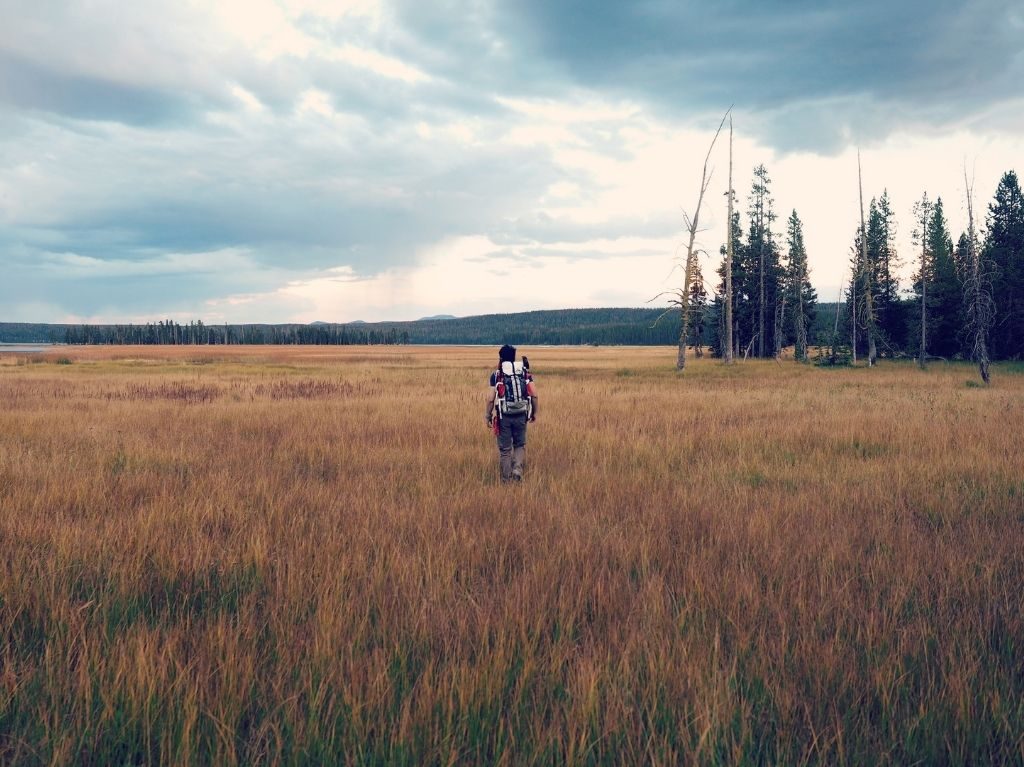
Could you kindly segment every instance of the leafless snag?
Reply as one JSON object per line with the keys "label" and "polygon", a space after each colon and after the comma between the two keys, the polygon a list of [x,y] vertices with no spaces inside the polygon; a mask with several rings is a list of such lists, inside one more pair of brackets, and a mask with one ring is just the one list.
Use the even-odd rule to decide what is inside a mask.
{"label": "leafless snag", "polygon": [[774,342],[773,357],[777,360],[781,357],[782,349],[782,337],[784,328],[787,299],[786,293],[782,291],[781,297],[777,299],[774,321]]}
{"label": "leafless snag", "polygon": [[833,334],[831,346],[830,361],[832,365],[837,365],[837,352],[839,323],[843,292],[843,284],[841,281],[839,292],[839,296],[837,300]]}
{"label": "leafless snag", "polygon": [[971,344],[972,358],[977,362],[980,376],[985,384],[990,384],[989,359],[987,347],[987,336],[994,314],[994,303],[989,289],[990,277],[982,267],[973,215],[973,184],[968,181],[965,167],[964,176],[968,213],[968,245],[970,268],[966,288],[968,337]]}
{"label": "leafless snag", "polygon": [[733,300],[732,277],[734,251],[733,234],[733,208],[735,195],[732,182],[733,158],[733,129],[731,113],[729,119],[730,126],[728,196],[727,239],[727,246],[725,276],[725,322],[726,332],[724,358],[726,364],[733,364]]}
{"label": "leafless snag", "polygon": [[713,138],[704,161],[701,184],[697,204],[692,217],[683,212],[688,236],[687,254],[684,269],[684,283],[681,291],[676,292],[677,302],[681,317],[681,323],[676,368],[681,371],[685,369],[685,352],[690,320],[690,285],[694,267],[699,254],[695,247],[700,212],[704,196],[712,178],[708,168],[711,153],[724,124],[731,111],[731,106],[724,115]]}

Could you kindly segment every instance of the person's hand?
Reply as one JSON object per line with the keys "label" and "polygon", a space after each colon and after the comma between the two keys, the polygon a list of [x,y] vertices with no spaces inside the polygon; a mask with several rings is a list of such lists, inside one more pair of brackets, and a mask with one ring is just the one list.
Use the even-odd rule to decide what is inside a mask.
{"label": "person's hand", "polygon": [[531,415],[529,418],[529,422],[534,422],[537,420],[537,416],[532,414]]}
{"label": "person's hand", "polygon": [[493,426],[493,417],[489,415],[485,417],[486,424],[488,428],[492,428]]}

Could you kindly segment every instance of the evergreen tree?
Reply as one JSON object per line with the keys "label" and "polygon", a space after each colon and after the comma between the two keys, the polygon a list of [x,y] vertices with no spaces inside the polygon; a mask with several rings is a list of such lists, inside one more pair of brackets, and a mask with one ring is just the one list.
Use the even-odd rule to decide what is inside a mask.
{"label": "evergreen tree", "polygon": [[953,253],[953,246],[944,215],[941,197],[936,200],[927,228],[927,250],[931,256],[932,278],[929,295],[928,310],[931,316],[928,328],[928,343],[931,355],[947,358],[952,357],[959,351],[959,338],[962,321],[962,286],[957,277]]}
{"label": "evergreen tree", "polygon": [[968,328],[967,304],[969,300],[968,287],[972,274],[971,254],[968,236],[964,231],[960,236],[953,252],[953,259],[956,278],[962,292],[959,312],[960,322],[957,330],[958,340],[958,351],[965,358],[970,358],[971,352]]}
{"label": "evergreen tree", "polygon": [[[733,244],[733,273],[732,277],[733,293],[733,346],[735,354],[742,356],[745,343],[739,329],[749,327],[749,315],[748,297],[744,291],[748,279],[745,273],[746,265],[746,252],[742,242],[742,231],[739,212],[734,212],[731,224]],[[716,271],[719,279],[715,289],[716,293],[713,312],[714,316],[712,339],[712,350],[715,356],[722,356],[725,348],[725,318],[724,303],[727,248],[723,243],[720,249],[722,260]]]}
{"label": "evergreen tree", "polygon": [[864,261],[864,250],[862,246],[862,232],[858,226],[851,250],[849,284],[845,292],[845,302],[847,313],[844,321],[854,358],[868,356],[869,348],[867,305],[865,299],[865,294],[871,282],[870,270]]}
{"label": "evergreen tree", "polygon": [[786,281],[791,320],[788,324],[788,334],[794,345],[796,359],[806,361],[809,342],[809,329],[813,326],[816,313],[817,295],[809,279],[806,248],[804,243],[802,223],[794,209],[787,222],[788,252]]}
{"label": "evergreen tree", "polygon": [[764,166],[760,165],[755,168],[749,203],[750,226],[746,244],[742,269],[746,278],[742,290],[751,305],[748,312],[748,347],[753,341],[753,352],[760,357],[769,357],[775,354],[775,327],[780,298],[779,285],[782,274],[779,250],[770,227],[776,218],[770,193],[770,179]]}
{"label": "evergreen tree", "polygon": [[1002,176],[996,191],[994,200],[989,206],[986,237],[982,253],[983,272],[990,268],[994,271],[993,294],[995,305],[995,325],[992,330],[992,354],[994,358],[1013,359],[1024,358],[1024,201],[1016,173],[1009,171]]}
{"label": "evergreen tree", "polygon": [[868,257],[877,323],[883,353],[891,355],[906,345],[906,322],[899,294],[899,283],[897,272],[901,265],[895,247],[896,221],[886,189],[878,200],[872,199],[869,206],[867,244]]}
{"label": "evergreen tree", "polygon": [[929,249],[929,230],[932,217],[933,204],[925,191],[920,200],[915,203],[913,209],[915,227],[912,233],[913,242],[920,248],[918,269],[914,276],[912,287],[916,300],[917,307],[913,314],[914,319],[910,326],[916,330],[912,334],[912,342],[909,348],[914,348],[920,364],[923,368],[928,352],[928,339],[929,307],[928,294],[934,268],[932,255]]}
{"label": "evergreen tree", "polygon": [[704,280],[699,260],[695,259],[690,284],[690,312],[689,345],[693,347],[696,358],[703,357],[703,341],[706,328],[707,310],[707,292],[704,286]]}

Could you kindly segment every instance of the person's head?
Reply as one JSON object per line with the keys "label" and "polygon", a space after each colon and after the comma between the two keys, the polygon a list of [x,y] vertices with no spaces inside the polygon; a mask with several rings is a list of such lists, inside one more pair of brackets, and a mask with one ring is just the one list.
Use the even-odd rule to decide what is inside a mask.
{"label": "person's head", "polygon": [[514,362],[516,357],[516,347],[506,344],[499,349],[499,362]]}

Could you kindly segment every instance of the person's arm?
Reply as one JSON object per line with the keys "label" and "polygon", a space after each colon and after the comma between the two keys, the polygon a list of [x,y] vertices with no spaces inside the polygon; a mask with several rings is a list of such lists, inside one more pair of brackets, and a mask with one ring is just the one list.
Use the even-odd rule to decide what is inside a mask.
{"label": "person's arm", "polygon": [[485,412],[485,420],[488,426],[492,426],[494,406],[494,392],[492,388],[487,394],[485,400],[486,407]]}
{"label": "person's arm", "polygon": [[492,424],[494,415],[495,393],[495,374],[492,372],[490,379],[490,387],[485,397],[485,403],[486,407],[485,414],[485,420],[489,428]]}
{"label": "person's arm", "polygon": [[535,395],[530,397],[531,401],[530,421],[535,421],[537,417],[538,409],[538,397]]}

